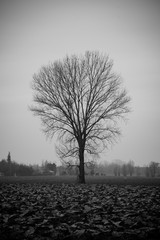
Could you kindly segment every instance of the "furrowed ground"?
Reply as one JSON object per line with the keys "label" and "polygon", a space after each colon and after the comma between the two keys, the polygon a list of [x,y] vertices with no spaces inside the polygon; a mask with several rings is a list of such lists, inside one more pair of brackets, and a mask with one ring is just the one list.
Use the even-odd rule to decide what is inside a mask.
{"label": "furrowed ground", "polygon": [[96,240],[103,239],[160,239],[160,186],[144,184],[128,184],[125,180],[124,184],[110,184],[98,183],[81,185],[69,183],[55,183],[48,181],[23,181],[18,180],[12,183],[9,179],[0,183],[0,223],[1,221],[0,234],[1,238],[5,240],[11,239],[38,240],[63,239],[67,240],[72,239],[92,239]]}

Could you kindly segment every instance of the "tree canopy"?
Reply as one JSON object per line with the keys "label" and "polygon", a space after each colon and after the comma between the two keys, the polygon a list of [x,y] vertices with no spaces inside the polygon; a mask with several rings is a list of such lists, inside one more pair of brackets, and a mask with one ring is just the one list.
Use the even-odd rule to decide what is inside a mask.
{"label": "tree canopy", "polygon": [[80,182],[84,182],[84,153],[86,152],[94,155],[99,153],[111,143],[113,143],[120,134],[120,130],[118,127],[118,121],[120,117],[124,119],[129,110],[129,105],[130,99],[127,95],[126,90],[121,87],[122,83],[122,79],[112,71],[113,61],[107,56],[98,52],[92,52],[88,51],[82,56],[73,55],[70,57],[68,56],[61,61],[57,61],[41,68],[38,74],[34,74],[32,87],[35,93],[34,98],[35,105],[31,107],[31,109],[35,115],[40,116],[44,127],[44,131],[46,135],[52,138],[55,133],[58,133],[59,145],[57,146],[59,155],[62,159],[67,158],[69,159],[74,158],[79,160]]}

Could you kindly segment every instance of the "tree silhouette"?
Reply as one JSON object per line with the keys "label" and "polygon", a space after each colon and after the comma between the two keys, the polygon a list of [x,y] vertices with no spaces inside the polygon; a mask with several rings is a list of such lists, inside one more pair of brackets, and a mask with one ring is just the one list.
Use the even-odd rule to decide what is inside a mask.
{"label": "tree silhouette", "polygon": [[34,98],[35,105],[30,108],[34,113],[35,115],[40,116],[44,127],[44,131],[46,135],[52,138],[55,133],[58,133],[59,144],[57,147],[57,152],[62,159],[67,159],[68,162],[72,157],[78,161],[79,171],[79,183],[85,183],[84,165],[85,163],[84,154],[86,153],[95,155],[102,151],[103,149],[116,140],[118,135],[120,135],[120,131],[117,125],[119,118],[124,118],[129,111],[128,104],[130,100],[125,89],[121,89],[121,78],[112,72],[113,62],[105,55],[98,52],[91,52],[87,51],[84,56],[75,56],[67,57],[61,61],[57,61],[41,68],[38,74],[34,74],[32,87],[35,93]]}
{"label": "tree silhouette", "polygon": [[9,168],[9,176],[11,176],[11,156],[9,151],[7,158],[7,160]]}
{"label": "tree silhouette", "polygon": [[9,151],[7,158],[7,162],[10,163],[11,163],[11,156]]}

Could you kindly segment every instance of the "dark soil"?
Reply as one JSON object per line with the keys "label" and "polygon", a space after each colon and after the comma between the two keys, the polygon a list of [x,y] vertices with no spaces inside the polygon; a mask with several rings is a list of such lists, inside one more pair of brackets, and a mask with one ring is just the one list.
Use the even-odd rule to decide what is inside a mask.
{"label": "dark soil", "polygon": [[136,239],[160,239],[160,186],[146,186],[120,185],[94,184],[87,184],[83,185],[73,184],[30,183],[1,183],[0,188],[0,233],[1,239],[6,240],[12,239],[17,240],[21,239],[25,240],[59,240],[79,239],[86,240],[91,239],[95,240],[104,239],[123,239],[127,240]]}

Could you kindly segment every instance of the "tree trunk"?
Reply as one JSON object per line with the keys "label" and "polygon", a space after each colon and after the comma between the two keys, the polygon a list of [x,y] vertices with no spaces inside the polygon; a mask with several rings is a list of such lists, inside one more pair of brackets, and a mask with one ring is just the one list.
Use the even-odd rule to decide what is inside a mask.
{"label": "tree trunk", "polygon": [[79,149],[79,183],[83,183],[84,185],[85,181],[85,176],[84,161],[84,150],[81,146]]}

